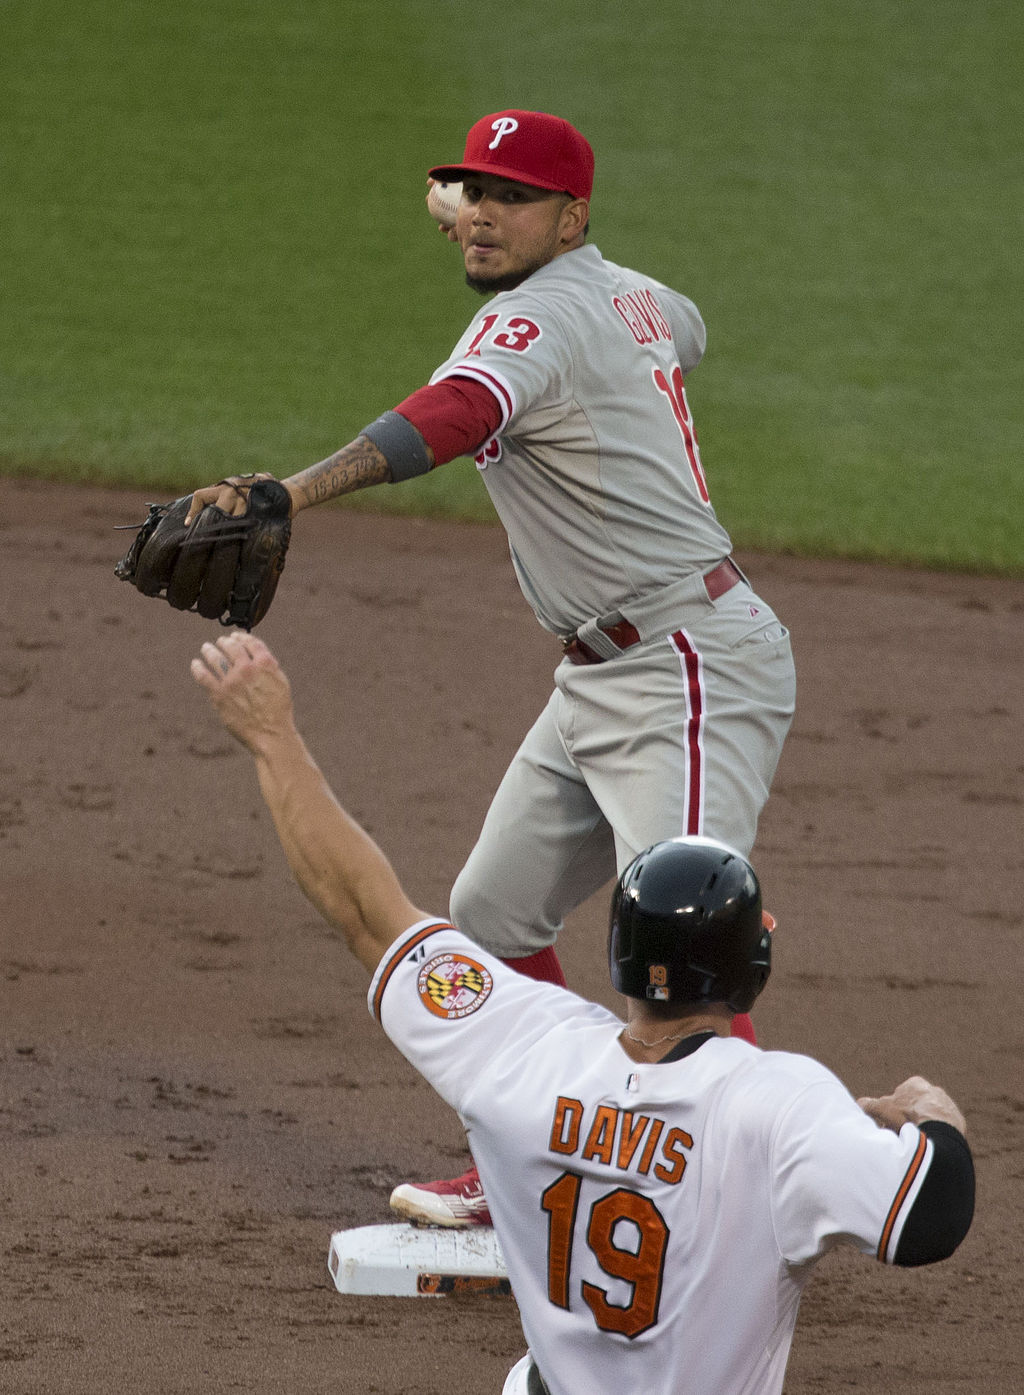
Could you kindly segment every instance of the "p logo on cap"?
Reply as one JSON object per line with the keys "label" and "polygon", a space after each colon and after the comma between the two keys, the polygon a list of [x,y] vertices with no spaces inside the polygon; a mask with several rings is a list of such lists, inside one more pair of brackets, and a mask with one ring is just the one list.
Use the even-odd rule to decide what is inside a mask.
{"label": "p logo on cap", "polygon": [[590,199],[595,164],[592,148],[582,134],[565,119],[546,113],[514,109],[487,115],[474,124],[467,135],[462,163],[434,167],[428,172],[431,178],[442,181],[461,181],[473,173],[490,174],[542,189],[567,193],[576,198]]}
{"label": "p logo on cap", "polygon": [[519,124],[515,117],[500,117],[491,123],[491,129],[497,133],[488,146],[491,150],[496,149],[503,137],[517,131]]}

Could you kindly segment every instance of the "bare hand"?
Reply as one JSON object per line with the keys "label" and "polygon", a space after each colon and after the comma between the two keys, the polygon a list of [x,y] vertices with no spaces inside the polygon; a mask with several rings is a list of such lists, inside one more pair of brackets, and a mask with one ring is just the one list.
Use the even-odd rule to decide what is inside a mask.
{"label": "bare hand", "polygon": [[918,1124],[931,1120],[949,1123],[962,1133],[966,1134],[966,1122],[963,1115],[946,1092],[918,1075],[907,1079],[888,1096],[859,1098],[857,1103],[880,1126],[898,1132],[907,1121]]}
{"label": "bare hand", "polygon": [[243,631],[233,631],[215,642],[203,643],[199,656],[191,661],[191,672],[196,681],[205,689],[225,728],[255,755],[280,736],[290,736],[294,731],[294,715],[289,681],[268,647],[259,639]]}
{"label": "bare hand", "polygon": [[[229,516],[240,516],[246,512],[249,487],[257,480],[275,478],[267,472],[251,474],[242,474],[229,477],[213,485],[196,490],[192,496],[192,501],[184,521],[187,528],[207,506],[214,505]],[[296,512],[294,493],[289,489],[292,499],[292,514]]]}

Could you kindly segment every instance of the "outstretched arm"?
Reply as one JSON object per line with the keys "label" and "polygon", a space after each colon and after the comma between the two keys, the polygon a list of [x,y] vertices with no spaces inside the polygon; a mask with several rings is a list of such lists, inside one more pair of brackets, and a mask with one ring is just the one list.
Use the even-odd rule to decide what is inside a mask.
{"label": "outstretched arm", "polygon": [[[373,485],[400,482],[422,474],[461,455],[473,454],[497,432],[502,422],[502,406],[486,385],[457,374],[421,388],[365,427],[355,439],[329,457],[281,481],[290,494],[292,518],[303,509]],[[232,476],[193,493],[184,525],[189,526],[205,507],[213,504],[230,516],[245,512],[249,484],[270,475]]]}
{"label": "outstretched arm", "polygon": [[253,755],[260,787],[292,872],[301,889],[329,923],[342,932],[354,956],[372,973],[389,945],[404,929],[427,916],[409,901],[384,853],[336,799],[296,728],[289,681],[268,647],[254,636],[236,631],[204,646],[190,667],[195,680],[205,689],[224,726]]}
{"label": "outstretched arm", "polygon": [[[391,478],[390,466],[384,454],[367,436],[360,434],[354,440],[325,459],[282,481],[291,496],[293,517],[304,508],[376,484],[388,482]],[[229,515],[239,515],[245,512],[247,488],[254,478],[270,478],[265,474],[257,476],[232,476],[216,484],[194,491],[185,524],[189,525],[207,505],[215,505]]]}
{"label": "outstretched arm", "polygon": [[303,508],[329,500],[363,488],[390,481],[392,477],[388,460],[378,446],[365,435],[360,434],[356,439],[327,458],[292,476],[284,482],[293,498],[293,514]]}

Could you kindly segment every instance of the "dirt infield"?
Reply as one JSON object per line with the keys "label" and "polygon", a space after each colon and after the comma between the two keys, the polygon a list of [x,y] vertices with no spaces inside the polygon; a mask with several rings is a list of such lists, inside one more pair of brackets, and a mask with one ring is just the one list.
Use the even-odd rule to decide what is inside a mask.
{"label": "dirt infield", "polygon": [[[145,599],[112,576],[126,537],[111,528],[144,517],[144,497],[0,480],[0,1080],[0,1389],[10,1395],[286,1391],[304,1395],[453,1395],[494,1392],[524,1348],[511,1298],[342,1299],[325,1270],[331,1230],[386,1221],[393,1183],[463,1170],[462,1130],[369,1021],[362,978],[291,883],[245,755],[224,735],[188,673],[188,660],[219,627]],[[1024,1090],[1021,972],[1024,801],[1023,584],[743,554],[741,561],[793,631],[799,682],[798,713],[754,854],[777,921],[776,973],[754,1016],[763,1044],[816,1054],[860,1093],[880,1093],[914,1071],[940,1081],[966,1110],[979,1170],[979,1214],[954,1260],[930,1270],[893,1272],[853,1254],[827,1260],[803,1305],[786,1387],[790,1395],[840,1391],[1006,1395],[1024,1389],[1021,1287]],[[556,651],[518,596],[501,531],[319,510],[300,519],[279,596],[260,632],[290,671],[302,725],[330,780],[391,855],[415,902],[442,911],[501,771],[548,692]],[[571,985],[606,1002],[603,895],[578,912],[560,946]]]}

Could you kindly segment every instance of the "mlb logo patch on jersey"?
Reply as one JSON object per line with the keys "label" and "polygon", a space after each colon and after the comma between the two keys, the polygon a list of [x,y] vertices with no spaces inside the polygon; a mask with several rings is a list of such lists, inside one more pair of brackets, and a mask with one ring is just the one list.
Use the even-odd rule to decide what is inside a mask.
{"label": "mlb logo patch on jersey", "polygon": [[435,1015],[448,1020],[460,1019],[478,1010],[490,994],[493,984],[492,976],[483,965],[472,959],[448,953],[436,956],[423,965],[418,975],[417,986],[420,998],[426,1008]]}

